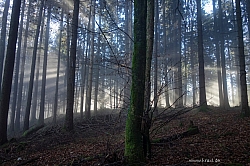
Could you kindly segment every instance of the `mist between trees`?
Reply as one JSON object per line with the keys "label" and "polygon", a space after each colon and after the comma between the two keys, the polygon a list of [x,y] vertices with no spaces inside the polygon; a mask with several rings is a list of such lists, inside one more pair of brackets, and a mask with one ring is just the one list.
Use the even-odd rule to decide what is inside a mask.
{"label": "mist between trees", "polygon": [[[210,1],[193,0],[139,1],[117,0],[81,1],[77,0],[65,1],[6,0],[0,2],[1,37],[0,50],[0,82],[2,86],[1,91],[0,116],[0,144],[7,143],[7,135],[14,136],[30,129],[33,125],[44,126],[44,119],[48,118],[56,125],[59,116],[66,115],[64,126],[66,130],[73,130],[73,118],[86,119],[102,115],[129,115],[141,126],[142,119],[149,118],[151,127],[152,119],[163,114],[171,108],[183,109],[210,105],[226,109],[237,106],[242,106],[242,115],[249,116],[248,100],[249,84],[249,38],[250,2],[246,0],[241,1],[217,0]],[[139,159],[131,157],[128,146],[125,152],[131,162]],[[131,115],[130,110],[139,110],[139,114]],[[138,102],[142,105],[137,109],[134,102]],[[143,161],[144,156],[138,160]],[[127,122],[127,127],[131,127]]]}

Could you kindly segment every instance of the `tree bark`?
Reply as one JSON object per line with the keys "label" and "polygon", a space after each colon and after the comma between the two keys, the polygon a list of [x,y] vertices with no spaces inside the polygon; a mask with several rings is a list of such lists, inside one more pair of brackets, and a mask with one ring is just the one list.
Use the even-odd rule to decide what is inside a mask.
{"label": "tree bark", "polygon": [[[31,114],[31,121],[35,121],[36,119],[37,107],[38,97],[37,99],[38,93],[38,85],[39,81],[40,65],[40,59],[42,47],[43,37],[44,27],[44,23],[45,17],[44,17],[43,17],[42,22],[41,29],[39,44],[39,48],[36,67],[36,72],[35,81],[33,97],[32,103]],[[43,15],[44,16],[45,12],[45,11],[44,9]]]}
{"label": "tree bark", "polygon": [[197,15],[198,33],[198,50],[199,68],[199,80],[200,100],[200,106],[207,106],[206,96],[205,83],[205,79],[204,64],[203,43],[202,21],[201,8],[201,0],[197,0]]}
{"label": "tree bark", "polygon": [[75,78],[76,56],[77,38],[78,21],[79,11],[79,7],[80,1],[78,0],[74,0],[73,21],[72,19],[72,35],[70,51],[70,57],[68,74],[67,89],[67,104],[65,120],[64,126],[67,131],[69,131],[73,130],[73,115],[74,97]]}
{"label": "tree bark", "polygon": [[15,60],[15,55],[17,38],[18,34],[19,16],[20,14],[21,0],[14,0],[13,3],[11,19],[10,26],[8,43],[4,69],[2,87],[0,99],[0,145],[1,145],[7,142],[7,128],[8,114],[10,98],[11,89],[13,73]]}
{"label": "tree bark", "polygon": [[23,0],[22,7],[22,13],[20,17],[21,18],[20,23],[18,38],[18,48],[16,54],[15,70],[14,80],[13,93],[13,97],[11,111],[11,116],[10,131],[13,132],[14,132],[14,125],[15,115],[17,99],[18,80],[19,72],[20,61],[21,47],[22,40],[23,26],[24,13],[25,5],[25,0]]}
{"label": "tree bark", "polygon": [[146,56],[146,26],[147,0],[135,0],[134,3],[134,48],[132,64],[132,77],[131,98],[131,102],[126,123],[125,140],[125,156],[128,160],[128,164],[133,165],[141,165],[145,160],[143,152],[142,138],[141,131],[141,124],[144,107],[145,74]]}
{"label": "tree bark", "polygon": [[62,37],[63,25],[63,18],[64,12],[62,9],[61,14],[60,30],[59,37],[60,35],[59,39],[58,54],[57,70],[56,82],[55,93],[54,103],[53,114],[53,122],[55,125],[56,121],[57,114],[58,110],[57,112],[58,106],[58,91],[59,77],[60,69],[61,53],[61,41]]}
{"label": "tree bark", "polygon": [[[91,107],[91,101],[92,87],[93,69],[94,53],[94,33],[92,33],[91,36],[91,44],[90,49],[91,47],[90,59],[89,70],[88,77],[87,92],[86,96],[85,111],[85,118],[88,119],[91,117],[91,111],[90,113]],[[93,0],[90,2],[92,3],[91,8],[92,6],[91,13],[91,18],[92,21],[91,26],[91,31],[94,32],[95,26],[95,1]]]}
{"label": "tree bark", "polygon": [[27,44],[28,34],[30,19],[31,5],[31,1],[29,1],[28,11],[27,14],[26,27],[24,37],[24,42],[22,52],[21,67],[19,84],[18,93],[17,106],[16,113],[15,126],[15,130],[18,131],[20,130],[20,114],[22,101],[23,95],[23,85],[25,64],[26,54]]}
{"label": "tree bark", "polygon": [[227,84],[226,71],[225,58],[225,54],[224,49],[225,51],[224,40],[225,42],[224,35],[224,30],[223,25],[224,27],[223,22],[225,21],[223,21],[221,0],[218,0],[219,12],[219,19],[218,17],[220,24],[219,23],[220,27],[219,25],[220,35],[220,51],[221,59],[222,75],[222,79],[223,95],[223,100],[224,98],[223,104],[223,108],[227,109],[227,108],[231,107],[229,105],[228,97]]}
{"label": "tree bark", "polygon": [[[6,31],[7,19],[8,13],[10,2],[10,0],[6,0],[5,2],[3,14],[2,19],[1,35],[0,44],[0,88],[2,84],[2,78],[4,62],[5,53],[6,43]],[[1,92],[1,87],[0,89],[0,94]]]}
{"label": "tree bark", "polygon": [[242,24],[241,9],[240,4],[240,0],[236,0],[236,15],[238,31],[238,48],[239,56],[240,72],[240,76],[241,94],[241,99],[242,115],[245,116],[250,116],[250,113],[248,103],[247,87],[246,80],[245,60],[244,50],[243,33]]}
{"label": "tree bark", "polygon": [[39,36],[41,23],[43,10],[44,2],[44,0],[41,0],[41,2],[39,12],[38,20],[37,24],[35,37],[34,44],[32,59],[31,70],[30,76],[29,87],[27,97],[26,107],[25,114],[24,122],[23,131],[25,131],[29,129],[29,123],[30,111],[32,95],[34,79],[35,66],[36,62],[37,49],[38,43],[38,38]]}
{"label": "tree bark", "polygon": [[44,51],[43,68],[42,80],[41,93],[40,109],[39,116],[39,125],[44,125],[44,113],[45,97],[46,81],[47,65],[48,52],[49,40],[50,24],[51,8],[51,4],[48,4],[47,17],[46,29],[45,36],[45,47]]}

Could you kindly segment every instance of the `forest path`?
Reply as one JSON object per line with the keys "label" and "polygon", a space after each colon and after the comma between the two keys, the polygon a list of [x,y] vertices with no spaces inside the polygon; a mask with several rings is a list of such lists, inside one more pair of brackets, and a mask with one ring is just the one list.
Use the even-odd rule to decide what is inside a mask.
{"label": "forest path", "polygon": [[[176,118],[160,129],[152,138],[153,142],[152,149],[152,161],[147,160],[147,165],[193,165],[216,165],[235,164],[250,165],[250,118],[241,118],[239,110],[224,111],[218,108],[213,108],[208,111],[203,112],[193,111],[187,113]],[[124,139],[125,119],[121,120],[117,117],[110,118],[105,116],[101,116],[96,119],[82,121],[78,120],[75,121],[74,132],[68,133],[63,128],[63,122],[56,125],[48,124],[43,128],[32,134],[26,137],[16,139],[0,148],[0,165],[93,165],[118,165],[122,165],[124,146]],[[187,137],[176,139],[172,141],[161,143],[156,141],[164,138],[181,133],[189,129],[190,121],[199,128],[200,133]],[[168,119],[161,119],[153,125],[156,127]]]}

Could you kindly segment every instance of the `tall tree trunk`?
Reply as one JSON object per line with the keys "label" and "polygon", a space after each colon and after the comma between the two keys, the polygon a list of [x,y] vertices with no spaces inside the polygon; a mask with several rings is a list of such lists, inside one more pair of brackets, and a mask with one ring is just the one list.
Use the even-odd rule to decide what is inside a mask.
{"label": "tall tree trunk", "polygon": [[25,131],[29,129],[29,123],[30,111],[32,95],[34,79],[35,66],[36,62],[37,49],[38,43],[38,39],[40,31],[40,29],[42,18],[43,8],[44,4],[44,0],[41,0],[41,2],[40,6],[38,19],[35,37],[34,44],[32,59],[31,69],[29,85],[27,100],[26,105],[25,115],[24,122],[23,131]]}
{"label": "tall tree trunk", "polygon": [[18,131],[20,130],[20,114],[22,101],[23,93],[23,87],[24,75],[25,63],[26,55],[27,43],[29,26],[30,20],[31,4],[32,4],[30,0],[29,3],[27,15],[26,26],[24,37],[24,42],[22,52],[21,67],[19,84],[18,91],[17,107],[16,112],[15,126],[15,130]]}
{"label": "tall tree trunk", "polygon": [[222,90],[222,85],[221,68],[220,54],[219,49],[219,41],[217,37],[218,33],[217,34],[218,28],[218,19],[216,17],[217,9],[216,11],[215,4],[215,0],[213,0],[213,9],[214,25],[214,34],[216,50],[217,68],[218,85],[219,95],[219,100],[220,106],[221,108],[224,104],[224,100]]}
{"label": "tall tree trunk", "polygon": [[[181,49],[182,45],[181,38],[181,15],[178,15],[178,28],[177,32],[178,36],[177,42],[178,40],[177,48],[178,46],[178,51],[176,52],[178,57],[177,65],[178,67],[177,77],[178,83],[178,97],[177,95],[178,101],[178,107],[183,107],[182,87],[182,60]],[[182,6],[177,6],[180,7]]]}
{"label": "tall tree trunk", "polygon": [[226,73],[225,56],[225,48],[224,43],[225,39],[224,38],[224,30],[223,25],[224,27],[223,22],[225,21],[223,21],[221,0],[218,0],[219,12],[219,18],[218,18],[220,23],[219,26],[220,24],[219,30],[220,28],[220,51],[221,59],[222,75],[222,81],[223,85],[222,83],[223,89],[223,100],[224,98],[223,105],[224,103],[223,108],[227,108],[226,109],[230,107],[229,104],[228,98],[227,83]]}
{"label": "tall tree trunk", "polygon": [[[5,47],[6,41],[6,29],[7,21],[8,11],[10,3],[10,0],[6,0],[5,2],[3,14],[2,19],[1,35],[0,42],[0,88],[2,84],[2,78],[4,62],[5,52],[6,45]],[[0,89],[0,95],[1,93],[1,87]]]}
{"label": "tall tree trunk", "polygon": [[15,71],[14,80],[13,93],[13,97],[11,111],[11,118],[10,131],[13,132],[14,132],[14,125],[15,115],[17,99],[18,80],[19,72],[20,61],[21,47],[22,40],[23,24],[24,14],[25,4],[25,0],[23,0],[22,7],[22,13],[20,17],[21,18],[19,30],[18,39],[18,46],[15,65]]}
{"label": "tall tree trunk", "polygon": [[80,1],[78,0],[74,0],[73,21],[72,19],[72,35],[70,51],[70,58],[68,74],[67,89],[67,104],[65,120],[64,126],[66,130],[70,131],[73,130],[73,115],[74,97],[75,78],[76,59],[76,55],[77,39],[78,20],[79,13],[79,9]]}
{"label": "tall tree trunk", "polygon": [[154,109],[155,115],[158,115],[158,107],[157,109],[158,101],[158,97],[159,99],[158,92],[158,58],[157,60],[158,52],[158,34],[159,36],[158,31],[159,15],[159,9],[158,0],[155,0],[155,25],[154,29],[155,33],[154,48]]}
{"label": "tall tree trunk", "polygon": [[49,40],[50,24],[51,8],[51,4],[48,4],[47,17],[46,29],[45,36],[45,47],[44,51],[43,68],[42,80],[41,93],[40,109],[39,116],[39,124],[42,125],[44,124],[44,113],[45,97],[46,80],[47,64],[48,52]]}
{"label": "tall tree trunk", "polygon": [[[36,65],[36,72],[35,81],[33,97],[32,103],[31,114],[31,121],[35,121],[36,119],[37,108],[37,104],[38,98],[37,100],[38,92],[38,86],[39,80],[40,64],[40,59],[42,47],[44,27],[44,23],[45,17],[44,18],[43,16],[42,23],[41,28],[40,32],[41,31],[40,35],[38,55]],[[44,16],[45,12],[45,11],[44,9],[43,15]]]}
{"label": "tall tree trunk", "polygon": [[7,142],[7,128],[8,114],[10,98],[11,89],[13,73],[14,68],[15,58],[16,45],[18,33],[19,18],[20,12],[21,0],[14,0],[13,3],[11,19],[10,26],[8,43],[4,69],[1,95],[0,98],[0,145],[1,145]]}
{"label": "tall tree trunk", "polygon": [[[163,15],[163,39],[164,51],[163,53],[166,58],[164,65],[165,63],[165,76],[164,74],[165,80],[165,93],[166,107],[167,109],[170,105],[169,100],[169,90],[168,71],[169,73],[168,68],[168,62],[169,60],[167,54],[167,42],[166,27],[166,12],[165,10],[166,6],[166,2],[164,1],[162,1]],[[146,85],[145,87],[147,87]]]}
{"label": "tall tree trunk", "polygon": [[144,106],[144,113],[142,121],[143,144],[144,153],[144,157],[149,156],[150,159],[151,157],[151,150],[149,133],[150,125],[151,122],[150,121],[152,115],[150,114],[151,108],[150,102],[151,86],[150,80],[151,78],[151,66],[153,50],[154,34],[154,10],[155,4],[154,0],[147,0],[147,23],[146,28],[147,34],[146,56],[145,76],[145,87]]}
{"label": "tall tree trunk", "polygon": [[60,69],[61,53],[61,41],[62,37],[63,25],[63,18],[64,12],[62,9],[61,14],[60,30],[59,36],[60,36],[59,40],[58,53],[57,71],[56,81],[55,94],[54,102],[53,115],[53,121],[54,125],[56,123],[56,119],[58,106],[58,91],[59,77]]}
{"label": "tall tree trunk", "polygon": [[131,103],[126,122],[125,141],[125,158],[127,156],[128,164],[133,165],[141,165],[145,160],[143,150],[141,130],[141,123],[143,114],[144,106],[145,75],[146,55],[146,28],[147,6],[147,0],[134,0],[134,20],[135,18],[134,27],[134,48],[132,64],[132,76],[131,99]]}
{"label": "tall tree trunk", "polygon": [[247,87],[246,80],[245,60],[244,50],[243,33],[242,24],[241,9],[240,4],[240,0],[236,0],[236,15],[238,30],[238,46],[240,70],[240,75],[241,93],[241,99],[242,115],[245,116],[250,116],[250,113],[248,103]]}
{"label": "tall tree trunk", "polygon": [[[96,65],[97,67],[95,68],[97,68],[95,72],[95,78],[96,76],[95,82],[95,86],[94,101],[94,114],[96,117],[97,113],[97,106],[98,100],[97,102],[98,98],[99,82],[99,76],[100,70],[99,72],[100,68],[99,62],[101,58],[100,52],[101,44],[100,42],[101,40],[100,30],[99,32],[98,37],[97,51],[96,60],[97,65]],[[99,23],[98,23],[101,28],[101,18],[99,15]],[[100,12],[101,14],[101,9]]]}
{"label": "tall tree trunk", "polygon": [[[86,119],[89,119],[91,115],[90,111],[91,109],[91,102],[92,86],[93,69],[94,53],[94,33],[92,33],[91,36],[91,46],[90,61],[89,68],[88,79],[86,99],[85,108],[85,115]],[[91,19],[92,20],[91,27],[91,31],[94,32],[95,26],[95,1],[93,0],[90,2],[92,3],[91,8],[92,6]]]}
{"label": "tall tree trunk", "polygon": [[204,64],[203,43],[203,36],[202,23],[201,6],[201,0],[197,0],[197,15],[198,33],[198,50],[199,68],[199,81],[200,99],[200,106],[207,106],[206,96],[205,83],[205,79]]}

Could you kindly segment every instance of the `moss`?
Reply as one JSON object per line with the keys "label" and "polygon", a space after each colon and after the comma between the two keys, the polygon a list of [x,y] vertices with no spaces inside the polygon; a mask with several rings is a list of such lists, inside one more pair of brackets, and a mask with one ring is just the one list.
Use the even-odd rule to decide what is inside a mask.
{"label": "moss", "polygon": [[203,104],[200,108],[199,106],[199,112],[207,112],[208,111],[208,107],[204,105]]}

